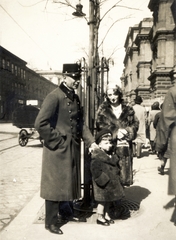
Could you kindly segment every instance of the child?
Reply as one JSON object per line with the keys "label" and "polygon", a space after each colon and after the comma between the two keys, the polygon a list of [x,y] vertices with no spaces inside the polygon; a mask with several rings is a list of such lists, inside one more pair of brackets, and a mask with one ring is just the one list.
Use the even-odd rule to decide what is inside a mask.
{"label": "child", "polygon": [[109,213],[109,209],[110,203],[114,202],[123,198],[124,196],[124,191],[122,186],[120,182],[120,170],[118,166],[118,158],[114,153],[113,155],[112,133],[109,129],[103,129],[97,134],[96,138],[96,142],[100,148],[94,150],[91,154],[91,160],[92,158],[91,165],[92,179],[93,183],[94,195],[95,200],[98,202],[97,211],[98,214],[97,223],[104,226],[108,226],[115,222],[110,218]]}

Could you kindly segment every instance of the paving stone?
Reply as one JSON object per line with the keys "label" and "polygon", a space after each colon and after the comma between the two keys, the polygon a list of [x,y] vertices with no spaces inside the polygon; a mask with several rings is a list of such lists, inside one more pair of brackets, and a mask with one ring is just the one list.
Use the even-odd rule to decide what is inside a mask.
{"label": "paving stone", "polygon": [[[6,136],[6,137],[0,134],[1,138],[4,137],[4,141],[0,141],[1,149],[12,146],[17,145],[17,146],[1,152],[1,156],[0,167],[1,171],[0,176],[0,220],[2,220],[2,216],[6,216],[8,218],[2,223],[1,221],[0,229],[6,226],[28,202],[38,190],[40,185],[41,166],[42,152],[42,147],[37,148],[33,147],[26,147],[22,148],[22,147],[18,145],[17,137],[12,139],[8,139],[10,135]],[[35,147],[35,142],[39,142],[34,140],[32,143]]]}

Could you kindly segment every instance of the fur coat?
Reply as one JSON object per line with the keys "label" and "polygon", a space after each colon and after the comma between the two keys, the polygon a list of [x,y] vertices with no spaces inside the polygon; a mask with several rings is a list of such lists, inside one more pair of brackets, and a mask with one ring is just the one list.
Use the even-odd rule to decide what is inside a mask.
{"label": "fur coat", "polygon": [[[126,185],[128,186],[132,184],[133,184],[132,167],[133,158],[132,145],[132,141],[136,138],[139,125],[139,122],[137,118],[134,113],[134,109],[130,106],[122,105],[122,111],[120,115],[119,119],[117,119],[114,113],[110,103],[107,99],[99,107],[97,114],[96,126],[98,132],[103,129],[106,128],[110,129],[113,134],[113,137],[115,145],[116,150],[115,148],[116,155],[120,158],[119,163],[121,171],[121,176],[122,182],[124,186]],[[128,134],[125,136],[125,140],[129,143],[125,146],[121,146],[117,144],[117,133],[119,128],[122,128],[126,130]],[[131,120],[128,119],[128,116],[133,116]]]}
{"label": "fur coat", "polygon": [[96,201],[100,202],[109,201],[107,202],[115,201],[121,199],[124,195],[123,187],[122,186],[120,182],[120,170],[118,166],[118,159],[116,155],[112,155],[112,157],[111,158],[109,154],[108,156],[103,150],[99,149],[96,149],[92,152],[91,157],[92,161],[91,162],[91,169],[93,184],[94,193],[94,197]]}
{"label": "fur coat", "polygon": [[133,108],[129,106],[123,105],[122,106],[122,112],[119,118],[120,119],[117,119],[110,104],[108,100],[106,100],[100,105],[97,114],[96,125],[98,133],[101,129],[106,128],[107,128],[111,130],[113,134],[113,138],[116,139],[118,129],[121,128],[125,128],[128,133],[128,141],[131,141],[135,139],[136,137],[137,131],[139,126],[139,122],[136,116],[134,114],[134,117],[132,121],[130,121],[128,120],[128,116],[132,114],[131,113],[133,110]]}

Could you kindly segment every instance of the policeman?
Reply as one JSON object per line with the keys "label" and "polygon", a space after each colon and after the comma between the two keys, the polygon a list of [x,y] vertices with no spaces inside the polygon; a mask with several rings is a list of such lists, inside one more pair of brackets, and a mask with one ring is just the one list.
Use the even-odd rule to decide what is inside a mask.
{"label": "policeman", "polygon": [[63,64],[63,78],[59,87],[47,95],[43,103],[35,122],[35,127],[44,141],[42,163],[41,186],[41,197],[45,199],[45,210],[46,214],[45,223],[45,228],[51,232],[57,234],[63,234],[63,233],[58,224],[58,212],[60,212],[59,202],[65,203],[81,198],[81,185],[80,162],[80,147],[81,139],[84,141],[86,146],[93,149],[99,147],[95,144],[95,140],[87,126],[85,125],[78,95],[73,91],[78,88],[80,80],[81,74],[80,66],[77,64]]}

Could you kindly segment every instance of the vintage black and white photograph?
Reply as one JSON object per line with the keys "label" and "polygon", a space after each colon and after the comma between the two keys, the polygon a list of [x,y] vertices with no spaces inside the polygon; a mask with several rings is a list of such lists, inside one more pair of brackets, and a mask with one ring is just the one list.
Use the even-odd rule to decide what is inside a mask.
{"label": "vintage black and white photograph", "polygon": [[4,0],[0,0],[0,240],[52,240],[56,239],[69,240],[176,240],[176,234],[176,0]]}

